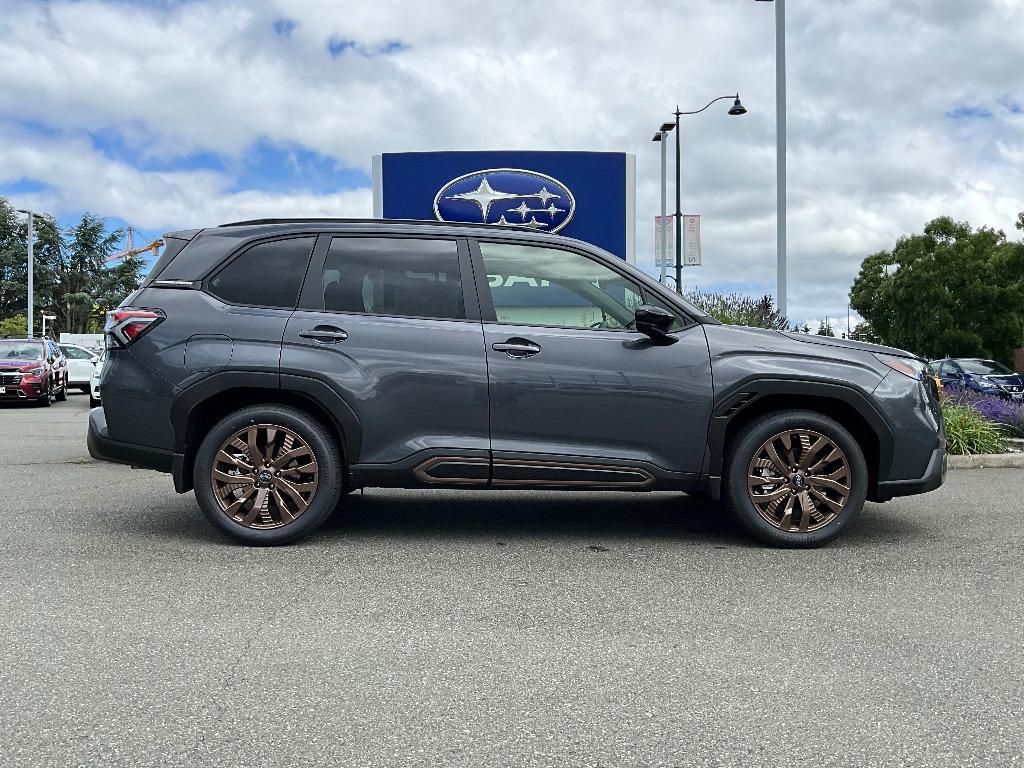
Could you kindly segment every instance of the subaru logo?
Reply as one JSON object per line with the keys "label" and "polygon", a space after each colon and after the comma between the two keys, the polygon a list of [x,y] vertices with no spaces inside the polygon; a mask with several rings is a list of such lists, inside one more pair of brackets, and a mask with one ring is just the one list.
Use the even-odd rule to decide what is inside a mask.
{"label": "subaru logo", "polygon": [[439,221],[515,225],[557,233],[570,222],[575,212],[575,200],[570,190],[557,179],[537,172],[520,169],[501,168],[477,171],[460,176],[446,183],[437,193],[434,200],[434,215]]}

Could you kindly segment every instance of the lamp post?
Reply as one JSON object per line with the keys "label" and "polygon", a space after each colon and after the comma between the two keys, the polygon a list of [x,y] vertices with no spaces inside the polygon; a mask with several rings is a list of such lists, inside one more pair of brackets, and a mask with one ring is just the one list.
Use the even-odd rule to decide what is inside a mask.
{"label": "lamp post", "polygon": [[659,283],[664,284],[666,276],[667,248],[667,233],[665,225],[667,214],[667,203],[666,152],[666,134],[675,127],[674,123],[664,122],[651,140],[661,144],[661,176],[660,197],[661,201],[659,227],[658,231],[659,239],[659,250],[658,259],[660,263],[660,272]]}
{"label": "lamp post", "polygon": [[18,212],[26,214],[28,223],[27,232],[27,264],[28,268],[27,277],[27,338],[33,338],[34,289],[34,263],[33,252],[34,238],[33,219],[34,215],[32,211],[24,209],[17,209]]}
{"label": "lamp post", "polygon": [[744,115],[747,110],[743,107],[738,94],[717,97],[708,102],[705,106],[697,110],[684,112],[679,110],[678,106],[674,113],[675,119],[675,139],[676,157],[675,168],[676,182],[675,241],[675,270],[676,292],[682,294],[682,283],[681,279],[682,269],[682,226],[681,222],[682,214],[681,206],[680,147],[680,117],[684,115],[693,115],[701,113],[718,101],[725,99],[734,99],[733,105],[726,113],[732,116]]}
{"label": "lamp post", "polygon": [[56,320],[58,316],[54,315],[48,315],[44,312],[42,315],[42,323],[41,336],[44,337],[46,336],[46,320]]}
{"label": "lamp post", "polygon": [[777,198],[777,304],[780,315],[787,316],[787,253],[786,210],[787,185],[786,172],[786,74],[785,19],[785,0],[758,0],[775,3],[776,122]]}

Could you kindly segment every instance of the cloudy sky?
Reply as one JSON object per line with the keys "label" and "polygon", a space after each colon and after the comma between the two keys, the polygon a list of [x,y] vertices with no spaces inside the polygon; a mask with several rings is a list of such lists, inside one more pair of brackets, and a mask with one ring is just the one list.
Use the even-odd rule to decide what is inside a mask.
{"label": "cloudy sky", "polygon": [[[675,107],[694,110],[714,96],[739,91],[750,113],[728,118],[726,105],[683,120],[683,208],[702,215],[705,266],[684,273],[689,285],[757,293],[775,289],[774,53],[772,4],[749,0],[517,0],[513,3],[452,0],[276,0],[161,2],[0,0],[0,195],[68,221],[87,209],[150,234],[260,216],[365,216],[371,214],[370,158],[381,151],[453,149],[569,149],[625,151],[637,154],[638,264],[653,272],[653,220],[658,205],[659,153],[650,136]],[[798,320],[845,314],[848,287],[863,257],[942,213],[1011,232],[1024,197],[1024,0],[790,0],[788,6],[790,315]]]}

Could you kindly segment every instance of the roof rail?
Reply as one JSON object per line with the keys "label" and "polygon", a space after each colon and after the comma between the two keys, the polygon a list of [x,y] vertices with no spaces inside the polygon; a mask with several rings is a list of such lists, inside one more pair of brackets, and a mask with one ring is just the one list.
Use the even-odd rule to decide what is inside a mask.
{"label": "roof rail", "polygon": [[434,220],[402,219],[323,217],[300,217],[296,218],[272,218],[256,219],[232,222],[221,224],[218,228],[241,226],[249,226],[275,224],[322,223],[353,223],[357,224],[368,223],[378,224],[382,222],[402,224],[444,226],[491,227],[508,228],[520,231],[539,231],[531,227],[512,223],[500,224],[488,224],[468,222],[451,222]]}

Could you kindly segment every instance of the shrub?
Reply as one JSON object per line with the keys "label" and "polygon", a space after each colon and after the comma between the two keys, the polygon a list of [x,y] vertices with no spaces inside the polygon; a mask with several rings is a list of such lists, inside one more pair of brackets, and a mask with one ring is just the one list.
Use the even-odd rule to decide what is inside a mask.
{"label": "shrub", "polygon": [[1014,435],[1024,436],[1024,403],[1009,400],[993,396],[957,389],[950,389],[947,393],[951,402],[972,407],[987,420],[1003,428]]}
{"label": "shrub", "polygon": [[765,295],[758,299],[736,293],[724,293],[706,292],[699,289],[686,294],[685,298],[700,309],[725,324],[740,325],[781,330],[786,330],[789,325],[788,320],[775,308],[773,296]]}
{"label": "shrub", "polygon": [[1006,444],[998,426],[984,418],[980,412],[970,405],[959,403],[952,399],[945,399],[941,405],[945,417],[947,438],[947,452],[954,455],[971,454],[1001,453],[1006,451]]}

